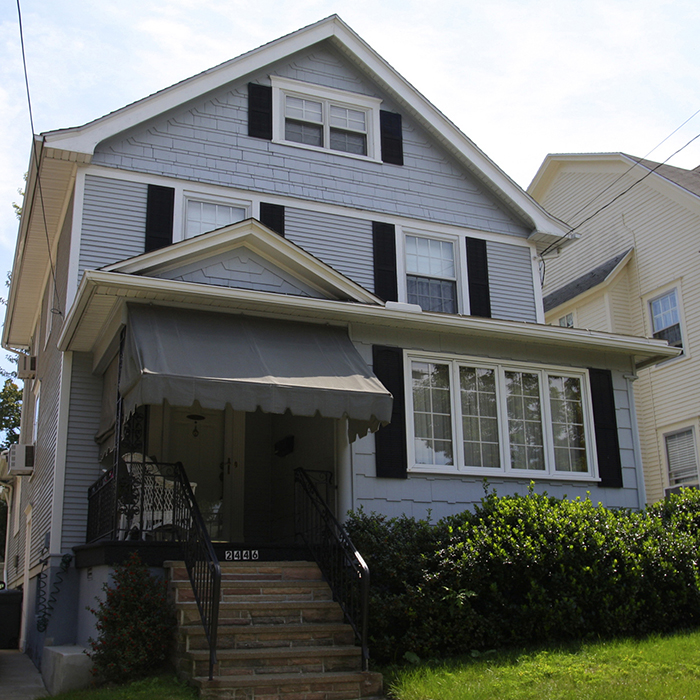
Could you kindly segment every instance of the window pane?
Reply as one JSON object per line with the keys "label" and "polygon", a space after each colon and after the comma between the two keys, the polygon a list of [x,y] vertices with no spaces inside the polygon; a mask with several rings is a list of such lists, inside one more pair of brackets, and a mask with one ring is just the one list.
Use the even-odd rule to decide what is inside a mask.
{"label": "window pane", "polygon": [[545,470],[544,450],[538,375],[534,373],[505,371],[509,438],[512,468],[522,469]]}
{"label": "window pane", "polygon": [[365,117],[365,113],[361,111],[332,105],[330,108],[330,126],[350,130],[366,132]]}
{"label": "window pane", "polygon": [[489,467],[500,467],[498,425],[497,420],[495,370],[486,368],[460,367],[460,385],[464,450],[464,466]]}
{"label": "window pane", "polygon": [[188,200],[187,205],[186,238],[189,238],[243,220],[246,212],[244,208],[216,204],[192,200]]}
{"label": "window pane", "polygon": [[406,236],[407,273],[421,274],[434,277],[455,278],[454,249],[453,242],[412,236]]}
{"label": "window pane", "polygon": [[288,119],[285,124],[285,140],[314,146],[323,147],[323,139],[322,126],[292,121]]}
{"label": "window pane", "polygon": [[362,134],[340,131],[336,129],[330,129],[330,149],[354,154],[367,155],[366,136]]}
{"label": "window pane", "polygon": [[573,377],[560,377],[549,375],[548,380],[552,421],[552,430],[554,439],[555,471],[565,471],[586,472],[588,468],[586,454],[581,385],[580,379]]}
{"label": "window pane", "polygon": [[457,313],[456,292],[456,283],[452,281],[417,277],[412,275],[407,275],[407,298],[409,303],[418,304],[425,311],[452,313]]}
{"label": "window pane", "polygon": [[675,434],[665,436],[666,447],[669,469],[669,481],[671,486],[686,484],[698,484],[698,468],[693,429],[689,429]]}
{"label": "window pane", "polygon": [[682,347],[682,335],[681,333],[679,312],[676,289],[650,302],[650,306],[652,318],[653,336],[656,338],[666,340],[672,347]]}
{"label": "window pane", "polygon": [[424,362],[412,362],[412,387],[414,408],[415,458],[417,464],[453,465],[449,365]]}
{"label": "window pane", "polygon": [[286,116],[289,118],[304,121],[322,123],[323,117],[322,103],[295,97],[286,96]]}

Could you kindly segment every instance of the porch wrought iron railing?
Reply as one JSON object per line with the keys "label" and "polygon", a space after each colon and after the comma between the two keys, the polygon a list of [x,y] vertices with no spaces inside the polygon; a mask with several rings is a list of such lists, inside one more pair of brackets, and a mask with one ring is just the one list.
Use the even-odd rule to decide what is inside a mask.
{"label": "porch wrought iron railing", "polygon": [[131,454],[103,474],[88,490],[88,543],[100,540],[138,541],[175,541],[179,543],[210,649],[209,676],[211,680],[215,666],[221,579],[221,570],[206,524],[195,499],[193,489],[181,463],[156,463],[139,455]]}
{"label": "porch wrought iron railing", "polygon": [[310,551],[330,586],[336,601],[340,604],[346,619],[353,629],[362,650],[362,669],[367,671],[369,654],[367,640],[369,589],[369,568],[344,529],[320,495],[306,471],[298,467],[295,471],[295,501],[296,531]]}

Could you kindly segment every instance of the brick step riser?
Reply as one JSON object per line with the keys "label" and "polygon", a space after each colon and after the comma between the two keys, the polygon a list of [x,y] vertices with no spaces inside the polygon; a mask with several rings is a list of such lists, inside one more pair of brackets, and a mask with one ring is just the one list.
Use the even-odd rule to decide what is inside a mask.
{"label": "brick step riser", "polygon": [[221,700],[295,700],[356,700],[360,698],[368,698],[381,693],[381,683],[374,676],[370,677],[364,674],[358,674],[359,678],[355,680],[347,680],[335,681],[321,678],[317,679],[302,679],[298,682],[292,684],[287,678],[279,682],[269,681],[246,685],[240,685],[211,687],[206,683],[202,683],[200,687],[200,698],[215,698]]}
{"label": "brick step riser", "polygon": [[[233,676],[288,673],[355,672],[361,670],[361,659],[357,653],[348,653],[348,656],[324,658],[302,656],[292,659],[261,659],[254,663],[238,659],[218,659],[216,676]],[[181,659],[181,670],[199,677],[208,675],[209,664],[208,660],[199,660]]]}
{"label": "brick step riser", "polygon": [[[292,632],[288,630],[280,631],[246,633],[242,632],[231,633],[224,631],[219,634],[217,648],[222,649],[240,650],[261,649],[273,649],[303,647],[332,647],[353,645],[355,641],[355,636],[352,630],[347,627],[336,631],[316,632],[301,630]],[[178,652],[205,650],[209,649],[206,638],[203,634],[193,635],[183,635],[178,638]]]}
{"label": "brick step riser", "polygon": [[[330,605],[321,607],[284,607],[251,609],[243,607],[234,609],[221,609],[218,618],[220,627],[236,626],[261,625],[301,624],[327,622],[344,622],[343,613],[339,606]],[[199,612],[195,610],[179,610],[178,616],[179,624],[184,625],[196,625],[200,624]]]}

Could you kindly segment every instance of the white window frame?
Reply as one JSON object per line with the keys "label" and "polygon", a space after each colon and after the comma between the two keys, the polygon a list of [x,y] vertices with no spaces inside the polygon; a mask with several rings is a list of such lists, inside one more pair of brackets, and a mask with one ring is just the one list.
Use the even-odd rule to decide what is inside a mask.
{"label": "white window frame", "polygon": [[407,237],[414,237],[453,243],[456,290],[456,314],[469,314],[468,284],[466,264],[466,237],[404,226],[397,238],[397,254],[398,258],[397,275],[399,282],[399,301],[408,303],[408,274],[407,259],[407,250],[406,241]]}
{"label": "white window frame", "polygon": [[32,421],[31,444],[36,445],[37,441],[39,425],[40,402],[41,392],[41,381],[37,379],[34,383],[33,388],[33,404]]}
{"label": "white window frame", "polygon": [[249,201],[216,196],[205,193],[185,190],[182,197],[182,205],[181,210],[182,214],[182,240],[188,240],[202,234],[188,235],[188,207],[190,202],[194,202],[240,209],[244,209],[244,215],[242,221],[252,217],[252,203]]}
{"label": "white window frame", "polygon": [[[575,324],[575,319],[573,310],[565,314],[558,319],[558,326],[568,328],[573,328]],[[564,321],[564,323],[561,322]]]}
{"label": "white window frame", "polygon": [[[495,362],[482,358],[441,353],[431,353],[404,351],[404,367],[406,407],[406,426],[408,446],[408,472],[427,473],[460,474],[484,477],[515,477],[531,479],[578,481],[599,481],[590,386],[588,372],[565,367],[527,363]],[[415,452],[414,416],[412,374],[413,361],[450,365],[450,389],[453,453],[453,465],[416,464]],[[497,411],[499,438],[500,468],[460,466],[464,463],[461,404],[459,388],[459,366],[496,370]],[[505,388],[505,375],[507,371],[524,372],[538,375],[544,450],[544,469],[515,469],[511,465],[506,393]],[[579,378],[581,387],[587,467],[587,472],[569,472],[556,470],[549,388],[548,376]]]}
{"label": "white window frame", "polygon": [[682,348],[682,352],[679,356],[662,361],[655,366],[657,367],[671,363],[681,361],[690,357],[690,349],[688,344],[688,340],[685,330],[686,325],[683,308],[683,298],[680,281],[679,279],[674,282],[659,288],[643,296],[643,300],[647,310],[648,336],[653,338],[655,332],[652,307],[652,303],[674,292],[675,292],[678,311]]}
{"label": "white window frame", "polygon": [[[380,99],[364,95],[276,76],[271,76],[273,96],[273,142],[320,152],[372,161],[381,162],[380,124]],[[323,106],[322,126],[323,130],[323,147],[286,140],[285,132],[286,96],[321,102]],[[330,148],[330,134],[329,111],[331,105],[364,112],[366,116],[366,133],[367,155],[356,154]]]}
{"label": "white window frame", "polygon": [[[666,470],[666,478],[669,488],[674,488],[682,486],[692,486],[700,484],[700,456],[698,452],[696,425],[690,424],[662,433],[663,452]],[[668,449],[668,438],[688,432],[691,432],[691,438],[693,446],[696,469],[696,476],[695,480],[676,484],[671,484],[671,467]]]}

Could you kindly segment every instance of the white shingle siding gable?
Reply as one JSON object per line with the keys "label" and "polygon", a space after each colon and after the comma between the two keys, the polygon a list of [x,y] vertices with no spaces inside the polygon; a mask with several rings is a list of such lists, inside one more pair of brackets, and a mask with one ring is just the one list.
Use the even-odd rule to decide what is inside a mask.
{"label": "white shingle siding gable", "polygon": [[[319,48],[311,56],[301,56],[218,92],[202,102],[153,121],[148,127],[98,145],[92,163],[160,175],[168,175],[210,184],[247,189],[367,210],[525,237],[530,232],[517,222],[434,142],[404,114],[404,167],[360,160],[333,153],[311,151],[247,136],[247,80],[269,84],[269,73],[382,98],[378,90],[364,80],[333,51]],[[381,108],[398,112],[386,101]]]}

